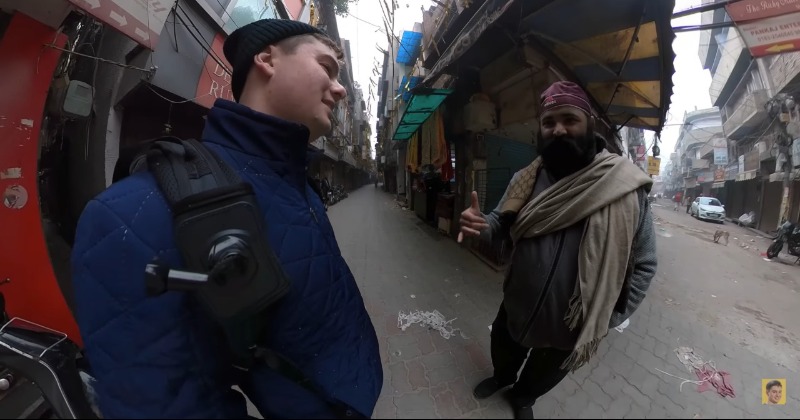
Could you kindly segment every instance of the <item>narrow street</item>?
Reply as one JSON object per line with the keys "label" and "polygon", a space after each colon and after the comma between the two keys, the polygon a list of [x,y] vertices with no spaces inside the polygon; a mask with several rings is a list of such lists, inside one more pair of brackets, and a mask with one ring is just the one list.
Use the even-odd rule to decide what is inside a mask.
{"label": "narrow street", "polygon": [[[800,402],[796,389],[798,332],[796,303],[800,267],[765,261],[760,255],[769,243],[732,224],[721,226],[695,220],[665,205],[654,208],[659,242],[659,272],[641,308],[635,313],[622,333],[612,330],[592,362],[571,375],[535,405],[534,414],[537,418],[792,418]],[[502,273],[496,273],[469,252],[396,204],[393,196],[367,185],[354,193],[328,210],[342,251],[358,281],[380,340],[385,374],[383,392],[373,417],[379,418],[512,418],[511,410],[499,395],[479,402],[472,397],[472,386],[491,373],[488,330],[501,301]],[[698,380],[679,360],[674,350],[682,346],[691,347],[696,355],[728,374],[736,398],[723,398],[712,389],[702,394],[692,382],[681,385],[682,380]],[[398,312],[439,310],[460,332],[445,340],[439,332],[412,325],[404,331],[398,328]],[[788,378],[786,406],[761,406],[761,378]],[[728,247],[712,243],[713,232],[720,227],[731,232]]]}

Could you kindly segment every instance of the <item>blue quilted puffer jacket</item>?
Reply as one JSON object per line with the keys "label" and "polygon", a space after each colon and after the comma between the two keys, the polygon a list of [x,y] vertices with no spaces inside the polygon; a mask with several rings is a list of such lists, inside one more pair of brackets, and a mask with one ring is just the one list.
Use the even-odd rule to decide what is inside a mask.
{"label": "blue quilted puffer jacket", "polygon": [[[100,411],[108,418],[246,418],[245,398],[230,386],[239,385],[265,418],[329,418],[333,416],[317,396],[263,366],[244,374],[231,367],[225,344],[189,294],[173,291],[159,297],[145,296],[144,268],[156,255],[176,269],[183,265],[173,237],[171,212],[151,173],[139,172],[111,186],[88,204],[80,218],[72,258],[76,313],[87,356],[96,379]],[[254,187],[268,230],[267,236],[292,282],[291,292],[277,304],[269,321],[269,347],[288,358],[330,395],[370,417],[380,392],[383,381],[377,338],[353,276],[342,255],[321,201],[306,180],[307,128],[271,117],[230,101],[218,100],[209,114],[202,140]]]}

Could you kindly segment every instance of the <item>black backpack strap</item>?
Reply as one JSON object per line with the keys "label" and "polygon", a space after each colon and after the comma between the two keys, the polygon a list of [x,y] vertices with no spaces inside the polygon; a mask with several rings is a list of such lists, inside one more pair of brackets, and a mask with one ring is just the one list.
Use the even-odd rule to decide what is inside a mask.
{"label": "black backpack strap", "polygon": [[[242,183],[241,179],[230,167],[198,141],[193,139],[183,140],[173,137],[165,137],[155,141],[146,154],[147,167],[155,177],[168,202],[172,206],[184,199],[191,196],[219,188],[230,187]],[[134,165],[143,163],[140,161],[134,161]]]}
{"label": "black backpack strap", "polygon": [[327,396],[328,394],[322,390],[298,368],[290,361],[274,351],[270,349],[261,347],[254,348],[254,355],[257,360],[266,364],[269,368],[314,394],[322,398],[331,410],[333,415],[340,419],[368,419],[369,417],[362,414],[347,404],[337,399]]}
{"label": "black backpack strap", "polygon": [[[130,173],[147,169],[155,178],[162,192],[173,210],[182,209],[185,202],[204,195],[224,192],[239,185],[243,182],[234,170],[197,140],[184,140],[174,137],[165,137],[154,140],[144,156],[132,160]],[[247,371],[259,362],[316,395],[325,402],[337,418],[350,419],[361,419],[368,418],[346,404],[329,396],[287,359],[272,350],[255,344],[263,340],[265,330],[267,326],[266,319],[259,317],[237,325],[223,325],[224,332],[232,347],[244,351],[233,351],[234,366],[242,371]],[[244,343],[255,343],[248,346]]]}

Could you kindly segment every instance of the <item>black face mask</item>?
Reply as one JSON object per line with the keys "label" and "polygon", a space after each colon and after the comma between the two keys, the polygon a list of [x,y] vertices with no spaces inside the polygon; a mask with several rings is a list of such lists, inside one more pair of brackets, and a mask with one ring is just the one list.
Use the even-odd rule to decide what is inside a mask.
{"label": "black face mask", "polygon": [[542,158],[545,166],[550,174],[560,179],[570,175],[589,165],[593,160],[597,152],[597,144],[592,130],[578,138],[570,136],[543,138],[540,131],[538,138],[537,151]]}

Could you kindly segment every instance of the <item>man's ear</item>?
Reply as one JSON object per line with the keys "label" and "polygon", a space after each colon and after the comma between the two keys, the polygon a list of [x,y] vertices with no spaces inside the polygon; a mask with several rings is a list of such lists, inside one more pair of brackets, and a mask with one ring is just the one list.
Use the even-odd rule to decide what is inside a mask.
{"label": "man's ear", "polygon": [[274,47],[269,45],[265,50],[255,55],[253,59],[254,61],[254,67],[258,68],[264,74],[270,78],[274,73],[274,55],[273,57]]}
{"label": "man's ear", "polygon": [[590,132],[594,132],[596,127],[596,117],[593,115],[589,115],[589,117],[587,123],[587,127]]}

